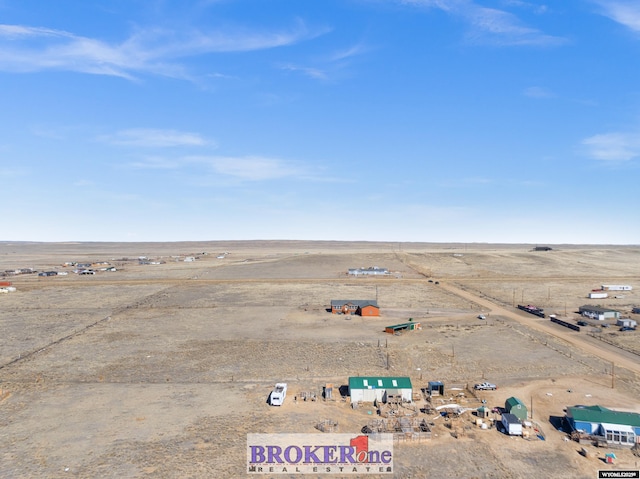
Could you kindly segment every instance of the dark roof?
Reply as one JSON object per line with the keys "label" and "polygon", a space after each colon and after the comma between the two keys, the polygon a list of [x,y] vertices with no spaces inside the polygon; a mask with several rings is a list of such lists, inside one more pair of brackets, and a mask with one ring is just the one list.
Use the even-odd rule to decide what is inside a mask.
{"label": "dark roof", "polygon": [[576,421],[582,421],[594,423],[605,423],[625,425],[636,427],[640,427],[640,414],[631,412],[625,412],[612,410],[598,405],[593,406],[576,406],[567,408],[567,416],[572,418]]}
{"label": "dark roof", "polygon": [[362,308],[366,306],[373,306],[377,308],[379,307],[376,300],[331,300],[331,307],[340,307],[347,304],[351,304]]}
{"label": "dark roof", "polygon": [[609,308],[605,308],[597,306],[588,305],[584,305],[579,307],[579,312],[585,311],[589,311],[599,313],[614,312],[614,313],[619,311],[617,311]]}
{"label": "dark roof", "polygon": [[511,424],[521,424],[521,422],[519,418],[513,414],[509,413],[503,413],[502,415],[502,419],[508,423]]}

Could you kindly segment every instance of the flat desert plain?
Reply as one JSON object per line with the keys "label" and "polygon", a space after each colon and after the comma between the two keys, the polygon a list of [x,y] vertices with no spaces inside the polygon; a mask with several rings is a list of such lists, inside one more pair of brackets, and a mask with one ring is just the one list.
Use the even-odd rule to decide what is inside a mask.
{"label": "flat desert plain", "polygon": [[[640,247],[552,245],[552,251],[534,251],[533,245],[264,241],[181,243],[0,243],[0,271],[23,269],[69,272],[65,275],[42,277],[34,273],[6,276],[17,291],[0,295],[0,478],[186,478],[300,477],[292,474],[250,475],[247,471],[247,433],[320,433],[316,426],[328,420],[339,433],[359,434],[363,427],[380,418],[372,404],[353,408],[341,394],[350,376],[409,376],[417,393],[431,381],[442,381],[448,389],[430,405],[454,403],[503,407],[506,399],[515,395],[525,403],[537,432],[527,439],[477,427],[472,411],[447,419],[430,411],[416,414],[431,425],[431,439],[395,443],[393,478],[597,478],[599,470],[638,469],[638,459],[630,449],[597,448],[571,441],[559,427],[566,407],[581,404],[640,412],[640,332],[600,327],[595,320],[578,332],[517,310],[515,304],[534,304],[573,324],[579,319],[577,308],[585,303],[611,307],[638,321],[631,308],[640,305]],[[332,299],[377,300],[381,317],[334,315],[327,311]],[[603,284],[630,284],[636,289],[598,300],[586,299],[589,292]],[[276,382],[288,382],[288,395],[282,407],[269,406],[266,399]],[[388,277],[348,277],[347,269],[373,266],[389,269]],[[400,335],[385,334],[384,327],[412,319],[423,328]],[[77,275],[67,263],[92,263],[96,275]],[[496,382],[497,391],[472,392],[474,382]],[[325,384],[334,384],[334,401],[322,400]],[[603,462],[607,451],[617,455],[614,465]],[[316,394],[317,401],[302,401],[303,393]],[[425,399],[416,397],[416,405],[426,407]],[[100,270],[113,265],[117,271]]]}

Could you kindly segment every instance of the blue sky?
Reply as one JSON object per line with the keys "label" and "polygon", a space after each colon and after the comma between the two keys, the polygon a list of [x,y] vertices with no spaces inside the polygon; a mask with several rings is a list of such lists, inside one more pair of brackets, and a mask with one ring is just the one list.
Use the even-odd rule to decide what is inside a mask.
{"label": "blue sky", "polygon": [[149,241],[278,239],[465,242],[638,244],[640,233],[640,2],[616,0],[565,0],[558,2],[507,0],[92,0],[0,0],[0,186],[4,205],[0,240],[63,241]]}

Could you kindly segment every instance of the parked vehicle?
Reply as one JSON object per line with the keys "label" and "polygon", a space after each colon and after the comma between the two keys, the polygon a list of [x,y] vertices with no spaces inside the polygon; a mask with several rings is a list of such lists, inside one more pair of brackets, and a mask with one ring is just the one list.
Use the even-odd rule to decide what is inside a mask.
{"label": "parked vehicle", "polygon": [[481,320],[485,320],[486,318],[486,316],[482,314],[478,315],[477,318]]}
{"label": "parked vehicle", "polygon": [[283,403],[286,396],[287,390],[287,383],[277,383],[274,388],[270,395],[269,402],[272,406],[281,406]]}
{"label": "parked vehicle", "polygon": [[636,328],[632,327],[624,326],[619,329],[619,331],[635,331]]}
{"label": "parked vehicle", "polygon": [[496,390],[497,386],[494,384],[487,382],[482,382],[484,383],[475,384],[474,387],[475,390]]}

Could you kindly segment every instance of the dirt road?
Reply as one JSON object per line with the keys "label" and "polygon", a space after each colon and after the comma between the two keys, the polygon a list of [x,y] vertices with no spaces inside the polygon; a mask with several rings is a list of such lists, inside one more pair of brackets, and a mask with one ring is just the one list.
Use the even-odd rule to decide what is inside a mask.
{"label": "dirt road", "polygon": [[563,340],[589,354],[593,355],[611,363],[617,367],[621,367],[638,374],[640,373],[640,363],[638,359],[630,358],[628,353],[605,343],[594,344],[581,333],[568,330],[564,331],[549,321],[541,322],[539,320],[526,318],[517,312],[508,309],[491,301],[464,290],[449,282],[441,282],[440,286],[444,289],[467,300],[474,302],[489,310],[491,315],[499,315],[513,320],[527,327]]}

